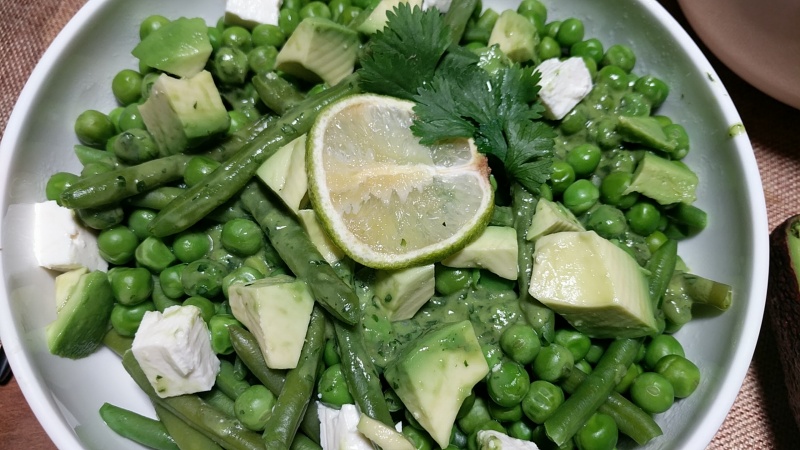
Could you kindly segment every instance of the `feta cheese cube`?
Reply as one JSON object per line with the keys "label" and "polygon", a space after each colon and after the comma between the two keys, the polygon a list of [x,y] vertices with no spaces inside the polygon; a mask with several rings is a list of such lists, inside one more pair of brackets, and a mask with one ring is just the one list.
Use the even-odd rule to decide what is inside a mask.
{"label": "feta cheese cube", "polygon": [[360,419],[360,414],[354,405],[348,404],[343,405],[339,410],[325,406],[324,404],[319,403],[318,416],[320,423],[320,442],[323,450],[374,450],[373,443],[356,429]]}
{"label": "feta cheese cube", "polygon": [[477,437],[480,450],[540,450],[534,442],[521,440],[510,437],[502,433],[492,430],[483,430],[478,432]]}
{"label": "feta cheese cube", "polygon": [[578,57],[572,57],[560,62],[556,57],[544,61],[536,68],[541,74],[539,97],[545,107],[545,118],[560,120],[576,106],[592,90],[592,82],[591,75],[582,58]]}
{"label": "feta cheese cube", "polygon": [[422,7],[423,10],[426,10],[430,8],[435,8],[441,12],[446,13],[451,6],[453,0],[423,0]]}
{"label": "feta cheese cube", "polygon": [[200,309],[194,306],[171,306],[162,313],[157,311],[150,311],[145,314],[132,344],[132,352],[155,391],[161,398],[206,391],[213,387],[220,363],[211,347],[209,330],[201,315]]}
{"label": "feta cheese cube", "polygon": [[38,263],[42,267],[63,272],[85,267],[91,271],[98,270],[107,270],[108,266],[107,262],[100,256],[95,235],[80,223],[72,210],[60,206],[54,201],[48,201],[34,204],[34,253]]}
{"label": "feta cheese cube", "polygon": [[235,25],[239,25],[248,28],[252,28],[259,24],[265,24],[278,25],[278,19],[282,0],[227,0],[224,19],[225,23]]}

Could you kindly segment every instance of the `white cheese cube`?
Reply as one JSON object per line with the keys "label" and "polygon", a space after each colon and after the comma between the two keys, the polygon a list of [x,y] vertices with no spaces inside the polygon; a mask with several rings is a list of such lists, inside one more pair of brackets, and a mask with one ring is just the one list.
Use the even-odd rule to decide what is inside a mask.
{"label": "white cheese cube", "polygon": [[227,24],[243,26],[247,28],[252,28],[259,24],[265,24],[278,25],[278,19],[282,0],[227,0],[224,20]]}
{"label": "white cheese cube", "polygon": [[100,256],[95,235],[80,223],[72,210],[60,206],[54,201],[48,201],[34,204],[34,251],[38,264],[42,267],[63,272],[85,267],[91,271],[98,270],[107,270],[108,266],[107,262]]}
{"label": "white cheese cube", "polygon": [[211,347],[209,330],[201,315],[200,309],[194,306],[171,306],[162,313],[157,311],[150,311],[145,314],[132,344],[132,352],[157,394],[162,398],[207,391],[213,387],[220,363]]}
{"label": "white cheese cube", "polygon": [[360,419],[360,415],[355,406],[351,404],[342,405],[340,410],[327,407],[323,404],[319,403],[318,416],[320,423],[320,442],[323,450],[374,450],[373,443],[356,429]]}
{"label": "white cheese cube", "polygon": [[566,116],[592,89],[592,82],[591,75],[582,58],[578,57],[574,57],[561,61],[555,58],[543,61],[537,68],[541,75],[539,97],[545,107],[545,118],[559,120]]}
{"label": "white cheese cube", "polygon": [[439,11],[443,13],[447,12],[451,6],[453,0],[423,0],[422,7],[423,10],[426,10],[430,8],[435,8]]}
{"label": "white cheese cube", "polygon": [[477,440],[481,450],[540,450],[534,442],[521,440],[510,437],[502,433],[492,430],[480,430],[477,435]]}

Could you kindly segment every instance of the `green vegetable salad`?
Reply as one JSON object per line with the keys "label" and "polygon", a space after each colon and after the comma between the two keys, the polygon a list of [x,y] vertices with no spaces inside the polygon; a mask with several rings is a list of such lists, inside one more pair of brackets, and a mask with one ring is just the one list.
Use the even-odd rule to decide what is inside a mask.
{"label": "green vegetable salad", "polygon": [[[136,68],[120,68],[110,87],[120,106],[107,113],[88,109],[75,120],[81,174],[55,173],[46,185],[46,197],[73,211],[84,225],[96,231],[99,251],[110,270],[69,272],[60,281],[67,304],[49,341],[53,353],[78,359],[104,344],[120,354],[124,367],[155,404],[157,421],[106,403],[99,414],[120,435],[156,449],[449,449],[542,448],[615,449],[625,441],[643,445],[666,438],[654,417],[694,392],[702,375],[672,335],[691,319],[695,302],[726,310],[731,300],[731,287],[693,274],[678,255],[678,242],[704,230],[707,214],[693,205],[698,176],[682,161],[691,148],[680,118],[658,114],[669,93],[668,80],[636,71],[636,56],[626,42],[602,42],[590,36],[591,23],[572,18],[553,20],[540,0],[523,0],[515,11],[484,9],[478,0],[455,0],[443,11],[397,0],[284,0],[275,24],[249,22],[230,14],[211,27],[201,19],[148,17],[141,23]],[[491,218],[477,238],[434,264],[389,270],[362,266],[326,238],[326,225],[306,193],[305,136],[327,106],[362,93],[413,101],[412,133],[426,146],[469,138],[488,161],[493,198]]]}

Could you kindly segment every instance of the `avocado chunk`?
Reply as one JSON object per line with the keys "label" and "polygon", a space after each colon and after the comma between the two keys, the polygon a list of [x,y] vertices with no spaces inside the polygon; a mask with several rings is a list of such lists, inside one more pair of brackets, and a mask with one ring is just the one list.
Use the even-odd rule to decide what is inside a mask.
{"label": "avocado chunk", "polygon": [[343,251],[330,239],[322,227],[314,210],[310,209],[298,210],[297,214],[300,224],[304,228],[312,242],[323,257],[329,264],[333,264],[343,259],[345,255]]}
{"label": "avocado chunk", "polygon": [[252,332],[258,342],[268,367],[275,369],[290,369],[296,367],[299,360],[314,303],[310,288],[303,281],[287,275],[279,275],[258,280],[248,284],[234,284],[229,289],[229,301],[233,315]]}
{"label": "avocado chunk", "polygon": [[631,183],[622,195],[637,192],[650,198],[663,205],[672,204],[681,202],[692,204],[696,199],[696,190],[698,183],[698,177],[694,172],[682,163],[664,159],[647,151],[635,170]]}
{"label": "avocado chunk", "polygon": [[321,81],[329,85],[334,85],[353,72],[359,46],[358,32],[327,19],[319,17],[310,17],[305,19],[300,23],[281,49],[276,59],[276,69],[313,83]]}
{"label": "avocado chunk", "polygon": [[489,46],[497,44],[502,51],[514,62],[524,62],[534,60],[536,47],[538,45],[539,37],[536,29],[532,22],[520,14],[512,10],[505,10],[498,18],[493,28],[488,42]]}
{"label": "avocado chunk", "polygon": [[364,414],[361,413],[357,427],[358,431],[369,439],[383,450],[415,450],[414,445],[401,433],[389,426]]}
{"label": "avocado chunk", "polygon": [[500,49],[499,45],[496,44],[480,49],[476,52],[478,56],[478,60],[477,65],[489,73],[493,75],[500,70],[511,66],[512,62],[504,52]]}
{"label": "avocado chunk", "polygon": [[296,213],[307,198],[307,190],[308,186],[305,163],[306,143],[306,135],[304,134],[280,148],[259,167],[256,174],[272,191],[276,193],[291,210]]}
{"label": "avocado chunk", "polygon": [[197,18],[179,18],[169,22],[158,29],[152,32],[133,49],[132,54],[147,66],[181,77],[191,77],[202,71],[212,52],[212,47],[208,35],[208,28],[204,20]]}
{"label": "avocado chunk", "polygon": [[161,157],[183,152],[189,148],[197,146],[212,136],[227,131],[229,127],[229,117],[212,77],[208,71],[203,71],[189,78],[177,79],[164,74],[160,75],[153,85],[149,98],[139,108],[144,123],[158,145]]}
{"label": "avocado chunk", "polygon": [[441,262],[445,266],[457,268],[480,268],[485,269],[505,279],[517,280],[517,264],[518,244],[516,238],[516,231],[510,227],[488,226],[480,236],[461,250],[448,257]]}
{"label": "avocado chunk", "polygon": [[526,235],[527,240],[534,241],[545,235],[565,231],[586,231],[582,225],[570,210],[559,203],[542,198],[538,202],[536,208],[531,224]]}
{"label": "avocado chunk", "polygon": [[[100,345],[109,326],[111,312],[114,305],[114,298],[106,273],[101,271],[84,272],[85,269],[76,269],[76,273],[68,272],[57,277],[57,289],[56,296],[60,306],[56,319],[46,327],[46,337],[48,348],[52,354],[73,359],[83,358],[94,352]],[[65,277],[59,282],[59,277]]]}
{"label": "avocado chunk", "polygon": [[456,416],[465,398],[469,396],[474,386],[488,374],[489,368],[471,324],[468,320],[447,324],[431,330],[409,343],[400,355],[388,365],[384,373],[386,379],[412,415],[442,448],[447,448]]}
{"label": "avocado chunk", "polygon": [[564,232],[547,235],[537,239],[533,257],[534,261],[529,291],[532,296],[566,319],[576,329],[592,337],[603,338],[626,337],[637,337],[655,334],[658,330],[650,297],[647,277],[633,257],[623,250],[593,231],[583,232]]}
{"label": "avocado chunk", "polygon": [[619,116],[616,129],[620,134],[623,140],[627,142],[636,143],[669,153],[675,151],[675,143],[669,139],[658,120],[649,116]]}
{"label": "avocado chunk", "polygon": [[387,14],[389,12],[402,3],[407,3],[413,9],[414,6],[422,7],[422,0],[382,0],[370,11],[365,11],[362,17],[354,19],[361,22],[356,27],[357,31],[368,35],[373,34],[383,29],[388,21]]}
{"label": "avocado chunk", "polygon": [[376,272],[374,292],[379,301],[380,306],[385,310],[390,321],[396,321],[410,319],[435,293],[435,276],[434,264],[398,270],[380,270]]}

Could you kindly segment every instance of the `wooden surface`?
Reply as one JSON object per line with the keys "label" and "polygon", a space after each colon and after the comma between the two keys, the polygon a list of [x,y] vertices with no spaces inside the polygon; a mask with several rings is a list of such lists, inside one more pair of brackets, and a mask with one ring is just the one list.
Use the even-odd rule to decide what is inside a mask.
{"label": "wooden surface", "polygon": [[[800,192],[796,193],[792,188],[800,183],[799,137],[796,130],[800,122],[800,111],[787,107],[752,88],[718,62],[707,50],[703,49],[711,60],[739,110],[755,151],[764,184],[771,230],[790,215],[800,211]],[[750,369],[734,406],[709,448],[714,449],[745,449],[798,448],[797,439],[800,435],[787,404],[787,393],[780,363],[780,353],[773,338],[770,321],[767,314]],[[83,2],[79,0],[34,0],[27,2],[0,0],[0,47],[5,55],[0,61],[0,101],[0,130],[4,130],[8,116],[27,76],[46,47]],[[27,405],[14,379],[7,385],[0,387],[0,449],[50,449],[54,447]],[[685,22],[675,0],[662,0],[662,4],[685,26]]]}

